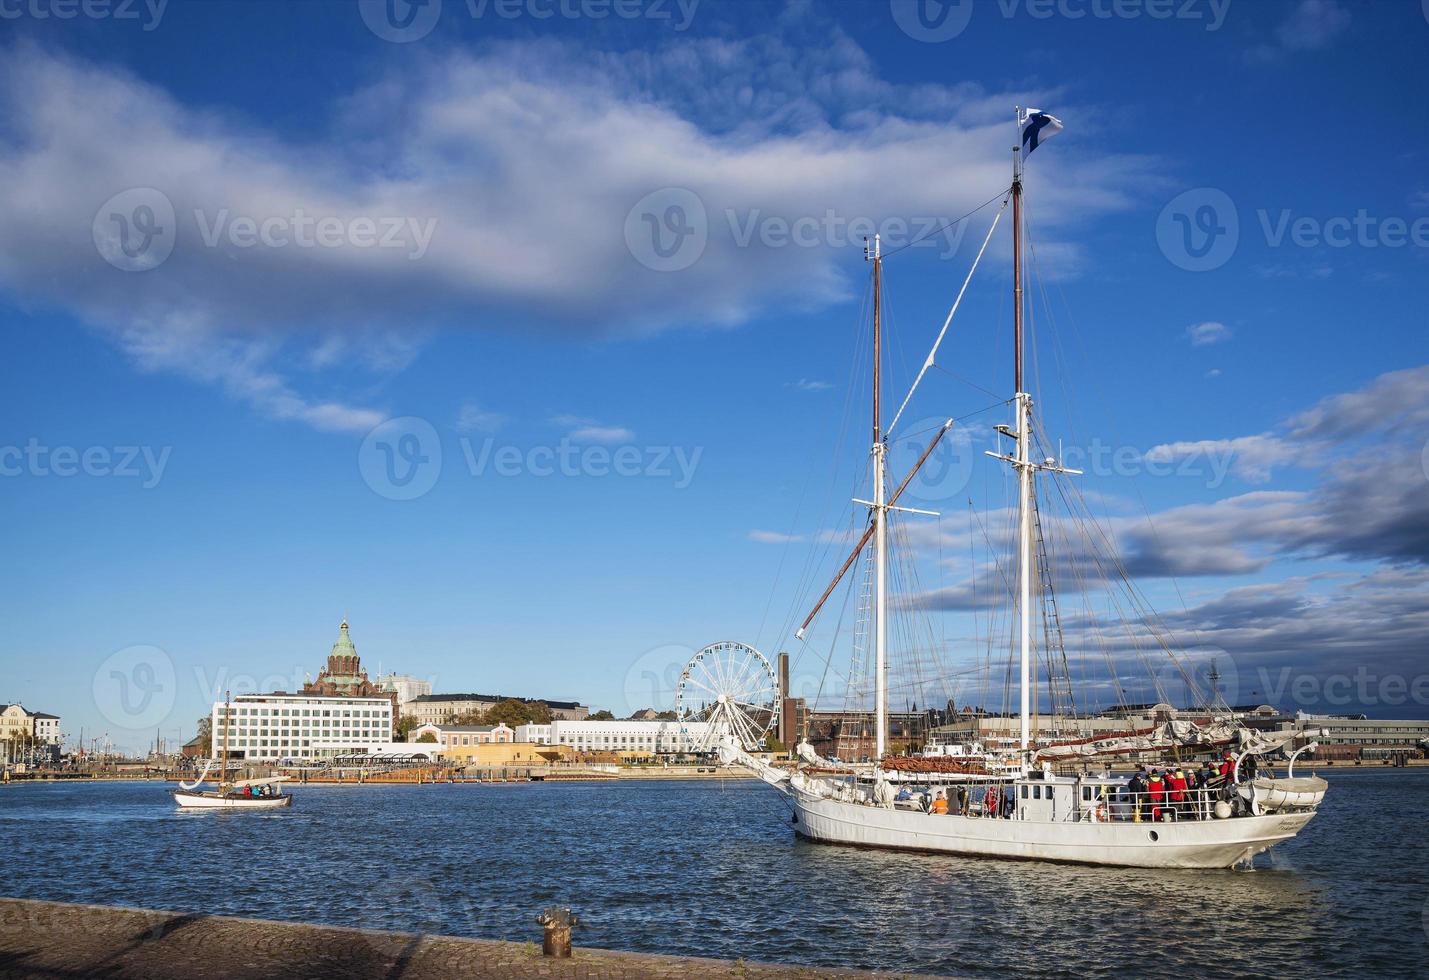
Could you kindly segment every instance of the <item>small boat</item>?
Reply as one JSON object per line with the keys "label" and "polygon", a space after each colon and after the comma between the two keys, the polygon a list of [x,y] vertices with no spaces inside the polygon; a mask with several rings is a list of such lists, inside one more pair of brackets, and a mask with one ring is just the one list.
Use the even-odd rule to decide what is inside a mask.
{"label": "small boat", "polygon": [[[220,783],[217,791],[200,791],[195,787],[204,780],[171,791],[177,805],[181,808],[235,809],[272,809],[291,806],[293,798],[290,794],[283,793],[277,785],[289,777],[284,776],[227,783]],[[259,788],[273,786],[274,790],[270,793],[261,793]]]}
{"label": "small boat", "polygon": [[[171,792],[177,806],[184,809],[274,809],[292,806],[292,796],[282,792],[280,784],[290,777],[282,776],[234,781],[228,781],[221,776],[215,791],[200,790],[217,760],[209,760],[197,778],[189,783],[180,782],[179,787]],[[225,696],[225,720],[222,757],[224,761],[224,776],[227,769],[229,732],[227,720],[230,716],[228,695]]]}

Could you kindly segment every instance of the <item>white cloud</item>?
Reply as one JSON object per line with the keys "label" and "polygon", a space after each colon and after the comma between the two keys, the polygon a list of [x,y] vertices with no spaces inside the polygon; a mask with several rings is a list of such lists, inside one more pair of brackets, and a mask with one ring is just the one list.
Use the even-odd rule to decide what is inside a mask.
{"label": "white cloud", "polygon": [[1193,346],[1206,346],[1226,341],[1231,338],[1233,332],[1223,323],[1212,321],[1207,321],[1186,327],[1186,335]]}
{"label": "white cloud", "polygon": [[[202,107],[189,106],[126,72],[12,45],[0,70],[0,212],[0,286],[28,302],[66,310],[114,337],[175,331],[210,364],[198,373],[175,363],[160,366],[238,390],[267,387],[287,396],[249,396],[269,414],[343,426],[341,406],[304,394],[262,357],[276,357],[275,334],[312,351],[284,361],[322,368],[350,365],[338,336],[389,337],[389,365],[401,366],[431,330],[529,325],[586,334],[641,333],[684,325],[739,323],[765,308],[829,304],[846,296],[850,248],[741,245],[736,229],[753,218],[939,218],[968,212],[1007,182],[1005,108],[1048,96],[1047,90],[987,91],[971,83],[909,87],[883,81],[856,43],[833,29],[823,43],[792,46],[773,34],[747,40],[676,38],[654,53],[609,54],[553,41],[493,43],[478,57],[452,53],[354,92],[300,140]],[[1152,180],[1153,160],[1084,152],[1041,161],[1040,254],[1078,255],[1057,233],[1070,219],[1126,208],[1134,189]],[[142,274],[113,268],[97,254],[90,227],[108,198],[129,188],[155,188],[172,204],[178,222],[172,254]],[[672,185],[694,191],[706,212],[708,242],[698,261],[678,272],[656,272],[637,261],[626,245],[626,217],[643,195]],[[392,219],[435,229],[425,251],[360,246],[349,240],[330,247],[248,245],[204,233],[218,221],[292,219],[334,218],[342,227]],[[231,377],[214,361],[236,357],[246,368]]]}
{"label": "white cloud", "polygon": [[1298,4],[1274,30],[1274,43],[1262,43],[1246,50],[1246,60],[1253,62],[1267,63],[1276,61],[1291,53],[1324,50],[1349,27],[1351,20],[1350,12],[1336,0],[1301,0]]}
{"label": "white cloud", "polygon": [[801,535],[783,533],[759,529],[755,529],[748,532],[748,540],[755,542],[769,544],[779,544],[796,543],[804,541],[805,537]]}
{"label": "white cloud", "polygon": [[635,433],[627,428],[615,426],[585,426],[573,430],[568,433],[568,438],[575,442],[589,442],[610,444],[625,443],[632,443],[635,439]]}
{"label": "white cloud", "polygon": [[460,408],[455,427],[462,432],[494,432],[503,426],[507,421],[506,416],[499,413],[484,410],[479,406],[472,403],[465,403]]}
{"label": "white cloud", "polygon": [[833,385],[826,381],[801,378],[797,381],[789,383],[787,386],[799,391],[808,392],[822,391],[831,389]]}

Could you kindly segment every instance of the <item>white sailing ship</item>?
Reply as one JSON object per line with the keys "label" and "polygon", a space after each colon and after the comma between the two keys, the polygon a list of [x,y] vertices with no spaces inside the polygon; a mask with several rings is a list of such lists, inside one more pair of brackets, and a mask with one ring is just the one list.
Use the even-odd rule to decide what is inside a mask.
{"label": "white sailing ship", "polygon": [[[1144,729],[1062,740],[1034,739],[1033,617],[1047,583],[1037,517],[1038,479],[1077,475],[1051,458],[1034,458],[1033,400],[1024,381],[1023,168],[1027,155],[1062,125],[1042,111],[1018,109],[1012,183],[933,347],[891,423],[883,427],[880,400],[882,254],[878,237],[866,249],[872,268],[873,395],[870,499],[854,501],[869,510],[863,536],[794,636],[800,640],[842,577],[863,555],[870,564],[874,692],[874,752],[868,765],[853,765],[819,757],[807,743],[798,746],[799,761],[791,770],[752,756],[747,739],[724,737],[718,750],[725,764],[744,764],[789,798],[797,834],[814,841],[909,850],[1119,866],[1210,869],[1232,867],[1299,833],[1314,817],[1327,789],[1323,778],[1293,775],[1296,758],[1315,743],[1292,751],[1294,739],[1307,733],[1262,733],[1245,726],[1227,708],[1199,721],[1168,720]],[[889,755],[889,514],[929,512],[897,506],[897,500],[953,423],[945,423],[895,491],[889,494],[888,439],[935,358],[970,281],[1009,202],[1013,225],[1014,392],[1009,400],[1014,422],[996,427],[1013,449],[986,454],[1011,467],[1016,479],[1016,576],[1007,591],[1015,616],[1020,730],[1010,750],[939,763],[932,757],[915,763]],[[1129,775],[1114,775],[1099,761],[1172,752],[1179,761],[1201,754],[1230,755],[1229,774],[1172,801],[1169,793],[1133,797]],[[1256,768],[1272,773],[1270,762],[1289,755],[1284,777],[1250,775]],[[958,801],[945,812],[931,804],[939,797]],[[910,782],[923,792],[907,793]]]}

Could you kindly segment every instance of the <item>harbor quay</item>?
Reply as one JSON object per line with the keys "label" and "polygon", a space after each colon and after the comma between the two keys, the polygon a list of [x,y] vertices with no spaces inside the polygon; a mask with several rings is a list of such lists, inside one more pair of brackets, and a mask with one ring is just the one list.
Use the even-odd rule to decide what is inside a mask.
{"label": "harbor quay", "polygon": [[[190,913],[0,898],[0,978],[142,978],[146,980],[270,980],[274,978],[385,978],[389,980],[431,980],[457,978],[480,980],[697,980],[817,980],[823,978],[915,977],[909,975],[575,948],[569,957],[545,956],[540,942],[524,943],[312,925]],[[541,936],[533,909],[533,939]]]}

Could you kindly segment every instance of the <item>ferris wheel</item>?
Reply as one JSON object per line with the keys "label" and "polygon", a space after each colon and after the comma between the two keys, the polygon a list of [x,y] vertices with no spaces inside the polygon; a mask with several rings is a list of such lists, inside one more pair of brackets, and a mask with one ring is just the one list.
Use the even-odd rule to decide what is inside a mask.
{"label": "ferris wheel", "polygon": [[723,735],[732,735],[748,751],[760,750],[779,715],[780,693],[775,673],[767,659],[754,647],[739,642],[723,641],[708,646],[696,653],[682,672],[676,691],[676,713],[682,724],[682,731],[696,751],[712,751]]}

